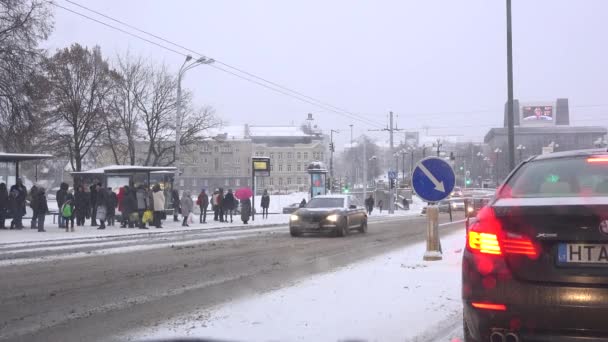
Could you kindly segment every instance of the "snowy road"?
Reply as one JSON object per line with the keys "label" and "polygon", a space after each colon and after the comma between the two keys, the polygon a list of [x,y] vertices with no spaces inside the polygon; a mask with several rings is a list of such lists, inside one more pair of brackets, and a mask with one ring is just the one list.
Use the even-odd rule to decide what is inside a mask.
{"label": "snowy road", "polygon": [[[28,341],[60,341],[102,340],[136,328],[153,326],[180,314],[263,293],[285,286],[300,278],[333,270],[422,240],[425,233],[425,219],[419,216],[390,218],[374,218],[370,220],[369,233],[365,235],[354,234],[346,238],[308,237],[294,239],[290,237],[285,226],[263,227],[242,227],[143,234],[132,236],[112,236],[104,239],[80,238],[71,240],[5,244],[0,245],[0,303],[2,314],[0,318],[0,339]],[[454,228],[446,225],[446,231]]]}

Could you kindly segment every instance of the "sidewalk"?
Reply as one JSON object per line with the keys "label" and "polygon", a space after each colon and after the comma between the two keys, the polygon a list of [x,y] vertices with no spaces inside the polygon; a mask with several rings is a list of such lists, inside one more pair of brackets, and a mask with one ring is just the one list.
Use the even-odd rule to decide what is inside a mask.
{"label": "sidewalk", "polygon": [[114,227],[108,227],[104,230],[98,230],[97,227],[91,227],[88,220],[84,227],[75,227],[75,232],[66,232],[64,228],[59,229],[57,224],[45,223],[45,228],[46,232],[39,232],[35,229],[29,229],[30,220],[24,220],[25,229],[19,230],[0,230],[0,245],[7,243],[27,243],[58,240],[62,239],[97,238],[104,238],[114,236],[139,235],[191,230],[245,227],[250,226],[262,226],[288,224],[289,215],[285,214],[279,214],[269,215],[267,219],[262,219],[262,215],[257,214],[255,221],[250,221],[246,226],[240,219],[240,215],[233,216],[234,223],[222,223],[213,221],[213,215],[207,215],[207,224],[200,224],[198,215],[195,216],[194,223],[187,227],[181,227],[181,219],[178,223],[173,221],[173,216],[169,216],[162,223],[163,228],[159,229],[148,226],[149,229],[125,228],[119,228],[120,224],[117,222]]}

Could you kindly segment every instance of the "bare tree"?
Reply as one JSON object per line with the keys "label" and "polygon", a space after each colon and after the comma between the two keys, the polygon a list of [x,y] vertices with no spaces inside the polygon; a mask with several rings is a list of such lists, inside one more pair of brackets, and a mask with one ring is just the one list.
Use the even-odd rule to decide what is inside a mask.
{"label": "bare tree", "polygon": [[[176,124],[175,115],[177,103],[177,80],[176,76],[168,72],[166,66],[156,67],[152,66],[147,69],[147,79],[141,96],[137,97],[138,108],[141,112],[141,120],[143,124],[144,138],[148,144],[148,150],[145,161],[145,165],[152,165],[167,166],[175,163],[175,134]],[[186,151],[195,144],[203,141],[206,137],[205,133],[211,128],[218,127],[222,123],[216,118],[214,110],[208,106],[198,109],[193,108],[192,101],[192,96],[190,92],[184,91],[182,98],[183,113],[182,124],[182,131],[180,137],[180,144]]]}
{"label": "bare tree", "polygon": [[37,114],[44,98],[45,87],[43,79],[37,66],[42,58],[42,51],[36,48],[39,42],[47,38],[52,28],[52,16],[49,8],[50,4],[43,0],[0,0],[0,142],[8,151],[33,151],[38,150],[45,145],[37,143],[37,136],[41,136],[42,130],[46,127],[45,118]]}
{"label": "bare tree", "polygon": [[71,47],[60,50],[48,60],[45,66],[51,89],[51,95],[49,101],[51,115],[54,121],[52,129],[56,144],[59,150],[65,151],[74,170],[81,171],[83,160],[100,137],[104,131],[111,101],[110,96],[115,83],[119,78],[117,74],[111,70],[107,62],[102,57],[99,47],[95,47],[90,50],[75,43]]}
{"label": "bare tree", "polygon": [[[117,83],[111,107],[118,129],[120,133],[111,146],[114,155],[126,155],[129,164],[134,165],[136,161],[135,146],[137,139],[140,135],[138,123],[142,117],[142,113],[139,106],[138,99],[143,99],[146,88],[146,82],[150,79],[147,68],[141,57],[139,58],[132,58],[128,52],[123,56],[118,56],[115,65],[116,70],[119,74],[120,78]],[[112,134],[108,126],[108,134]]]}

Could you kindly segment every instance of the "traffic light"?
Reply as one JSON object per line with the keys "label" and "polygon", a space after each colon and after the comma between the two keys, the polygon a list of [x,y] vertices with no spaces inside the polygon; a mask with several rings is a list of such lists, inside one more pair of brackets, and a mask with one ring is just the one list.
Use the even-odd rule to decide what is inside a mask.
{"label": "traffic light", "polygon": [[330,142],[329,147],[331,152],[335,152],[335,146],[333,142]]}
{"label": "traffic light", "polygon": [[464,166],[460,166],[459,168],[461,171],[464,170]]}
{"label": "traffic light", "polygon": [[347,184],[345,184],[343,189],[342,190],[343,193],[349,193],[349,185]]}
{"label": "traffic light", "polygon": [[394,189],[396,184],[396,180],[394,179],[390,179],[389,183],[390,185],[390,189]]}
{"label": "traffic light", "polygon": [[466,186],[467,185],[471,185],[472,182],[471,179],[467,178],[465,181]]}

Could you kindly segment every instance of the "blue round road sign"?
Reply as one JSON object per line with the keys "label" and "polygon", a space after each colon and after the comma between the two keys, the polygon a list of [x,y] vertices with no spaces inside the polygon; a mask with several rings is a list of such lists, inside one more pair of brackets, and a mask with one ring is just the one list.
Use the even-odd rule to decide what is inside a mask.
{"label": "blue round road sign", "polygon": [[412,177],[412,185],[417,195],[426,201],[433,202],[438,202],[448,197],[451,193],[455,185],[455,175],[453,170],[449,163],[442,159],[437,157],[427,157],[419,162],[414,169]]}

